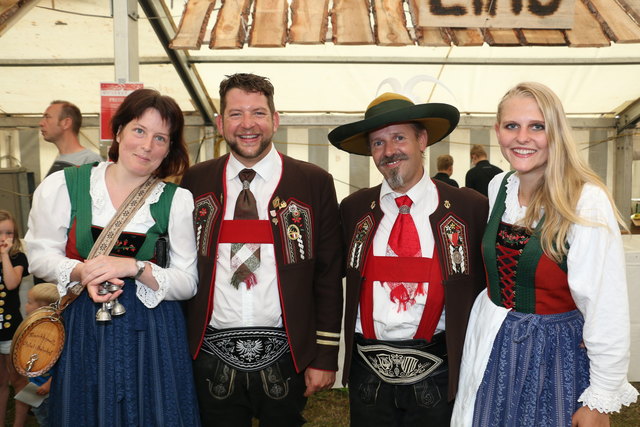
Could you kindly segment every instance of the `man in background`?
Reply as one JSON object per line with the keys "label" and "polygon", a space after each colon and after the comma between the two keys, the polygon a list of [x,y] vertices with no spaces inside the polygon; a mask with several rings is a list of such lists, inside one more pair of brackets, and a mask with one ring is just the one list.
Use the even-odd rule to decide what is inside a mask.
{"label": "man in background", "polygon": [[84,147],[80,144],[78,136],[82,122],[82,116],[78,107],[69,102],[61,100],[54,100],[45,111],[39,124],[42,135],[45,141],[55,144],[59,153],[47,174],[47,176],[66,167],[71,166],[102,161],[102,158],[96,153]]}
{"label": "man in background", "polygon": [[459,186],[457,182],[454,179],[450,178],[453,172],[453,157],[447,154],[437,157],[437,169],[438,173],[432,177],[436,179],[458,188]]}
{"label": "man in background", "polygon": [[488,185],[492,178],[503,170],[489,163],[486,152],[482,145],[477,144],[472,146],[470,152],[471,162],[473,166],[467,173],[465,179],[465,186],[475,190],[486,196],[487,196]]}

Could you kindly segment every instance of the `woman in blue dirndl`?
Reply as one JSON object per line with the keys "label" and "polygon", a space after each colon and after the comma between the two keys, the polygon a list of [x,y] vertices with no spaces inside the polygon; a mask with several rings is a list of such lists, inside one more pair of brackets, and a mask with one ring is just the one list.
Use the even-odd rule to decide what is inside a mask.
{"label": "woman in blue dirndl", "polygon": [[[196,292],[197,280],[195,239],[192,223],[193,203],[191,193],[173,184],[159,181],[148,194],[142,205],[125,226],[110,253],[87,259],[94,242],[130,194],[152,175],[160,179],[181,174],[188,166],[188,156],[183,136],[184,120],[179,107],[173,99],[146,88],[130,93],[111,120],[114,140],[109,152],[110,162],[69,168],[51,175],[36,190],[26,238],[32,274],[57,283],[61,296],[78,283],[87,288],[63,312],[66,336],[63,352],[53,369],[49,421],[51,426],[196,426],[200,424],[183,313],[180,301],[191,298]],[[111,321],[96,321],[96,312],[106,302],[117,298],[127,311],[121,315],[112,314]],[[169,266],[157,265],[156,242],[160,235],[169,235]],[[108,281],[123,288],[105,296],[98,293],[99,285]]]}
{"label": "woman in blue dirndl", "polygon": [[573,426],[608,426],[610,413],[634,402],[638,393],[627,380],[630,340],[629,312],[623,248],[618,224],[622,222],[606,187],[580,157],[560,101],[550,89],[538,83],[521,83],[506,93],[499,105],[495,128],[501,151],[514,171],[496,175],[489,185],[490,216],[483,240],[483,253],[488,281],[487,290],[477,297],[469,321],[452,426],[504,427]]}

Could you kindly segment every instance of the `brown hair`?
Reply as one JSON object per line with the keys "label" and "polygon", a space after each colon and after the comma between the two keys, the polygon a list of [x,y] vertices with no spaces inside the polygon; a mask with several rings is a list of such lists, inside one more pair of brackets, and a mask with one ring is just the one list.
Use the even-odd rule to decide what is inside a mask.
{"label": "brown hair", "polygon": [[61,110],[58,119],[58,121],[69,117],[72,121],[72,130],[74,134],[78,135],[82,124],[82,115],[78,107],[72,103],[62,100],[55,100],[50,103],[50,105],[61,105]]}
{"label": "brown hair", "polygon": [[179,106],[173,98],[161,95],[158,91],[150,89],[138,89],[127,96],[116,112],[111,121],[111,127],[114,138],[108,153],[111,160],[117,163],[119,155],[119,144],[117,140],[117,135],[129,122],[142,116],[146,110],[151,109],[157,110],[162,119],[169,127],[170,146],[168,154],[153,174],[161,179],[171,176],[181,176],[189,166],[189,158],[184,136],[184,118]]}
{"label": "brown hair", "polygon": [[48,283],[44,282],[36,285],[29,290],[31,298],[40,305],[49,305],[58,301],[59,297],[59,293],[56,284]]}
{"label": "brown hair", "polygon": [[267,101],[271,114],[275,114],[274,93],[274,88],[268,78],[248,73],[239,73],[228,76],[220,84],[219,92],[220,96],[220,112],[223,116],[226,106],[226,96],[227,92],[234,88],[240,89],[246,92],[253,93],[257,92],[263,94],[267,99]]}
{"label": "brown hair", "polygon": [[451,155],[446,154],[439,156],[437,159],[437,167],[438,171],[445,171],[449,169],[449,168],[453,166],[453,158]]}
{"label": "brown hair", "polygon": [[471,147],[470,152],[470,156],[481,157],[487,158],[487,154],[483,146],[478,144],[475,144]]}
{"label": "brown hair", "polygon": [[10,256],[14,256],[19,253],[23,251],[21,241],[18,233],[17,224],[15,219],[9,211],[5,210],[0,210],[0,221],[10,220],[13,224],[13,243],[9,253]]}

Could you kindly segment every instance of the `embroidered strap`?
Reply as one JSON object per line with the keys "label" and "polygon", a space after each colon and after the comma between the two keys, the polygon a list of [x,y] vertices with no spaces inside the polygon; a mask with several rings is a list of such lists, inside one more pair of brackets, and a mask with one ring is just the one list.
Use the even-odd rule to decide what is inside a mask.
{"label": "embroidered strap", "polygon": [[122,204],[112,219],[102,231],[99,236],[87,258],[91,259],[101,255],[110,253],[123,229],[142,205],[150,191],[154,188],[158,181],[158,177],[150,176],[145,182],[132,192]]}
{"label": "embroidered strap", "polygon": [[222,220],[219,236],[219,243],[249,243],[274,244],[273,234],[270,221],[265,220]]}
{"label": "embroidered strap", "polygon": [[[119,236],[126,225],[143,204],[146,198],[153,189],[159,180],[156,176],[150,176],[146,181],[129,194],[109,223],[104,227],[97,240],[94,244],[86,259],[91,259],[100,255],[107,254],[112,250]],[[64,310],[83,290],[84,286],[78,283],[61,299],[59,306],[60,311]]]}

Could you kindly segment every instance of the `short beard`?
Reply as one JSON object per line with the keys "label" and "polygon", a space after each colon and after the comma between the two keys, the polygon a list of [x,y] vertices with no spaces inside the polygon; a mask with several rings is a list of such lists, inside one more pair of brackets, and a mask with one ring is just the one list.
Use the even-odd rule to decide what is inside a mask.
{"label": "short beard", "polygon": [[[385,176],[386,181],[391,188],[395,190],[403,186],[404,184],[404,179],[399,172],[399,168],[393,168],[388,171],[388,176]],[[391,156],[386,156],[382,158],[378,164],[378,166],[383,166],[396,161],[401,160],[407,160],[408,156],[403,153],[398,153]]]}
{"label": "short beard", "polygon": [[404,180],[402,176],[399,172],[399,168],[394,168],[389,171],[389,176],[385,177],[386,180],[389,186],[394,190],[398,189],[404,185]]}
{"label": "short beard", "polygon": [[239,157],[247,159],[252,159],[260,157],[269,146],[271,140],[266,141],[263,139],[260,143],[259,149],[255,153],[251,154],[242,152],[238,148],[238,144],[236,142],[232,142],[226,141],[228,146],[230,150],[237,154]]}

